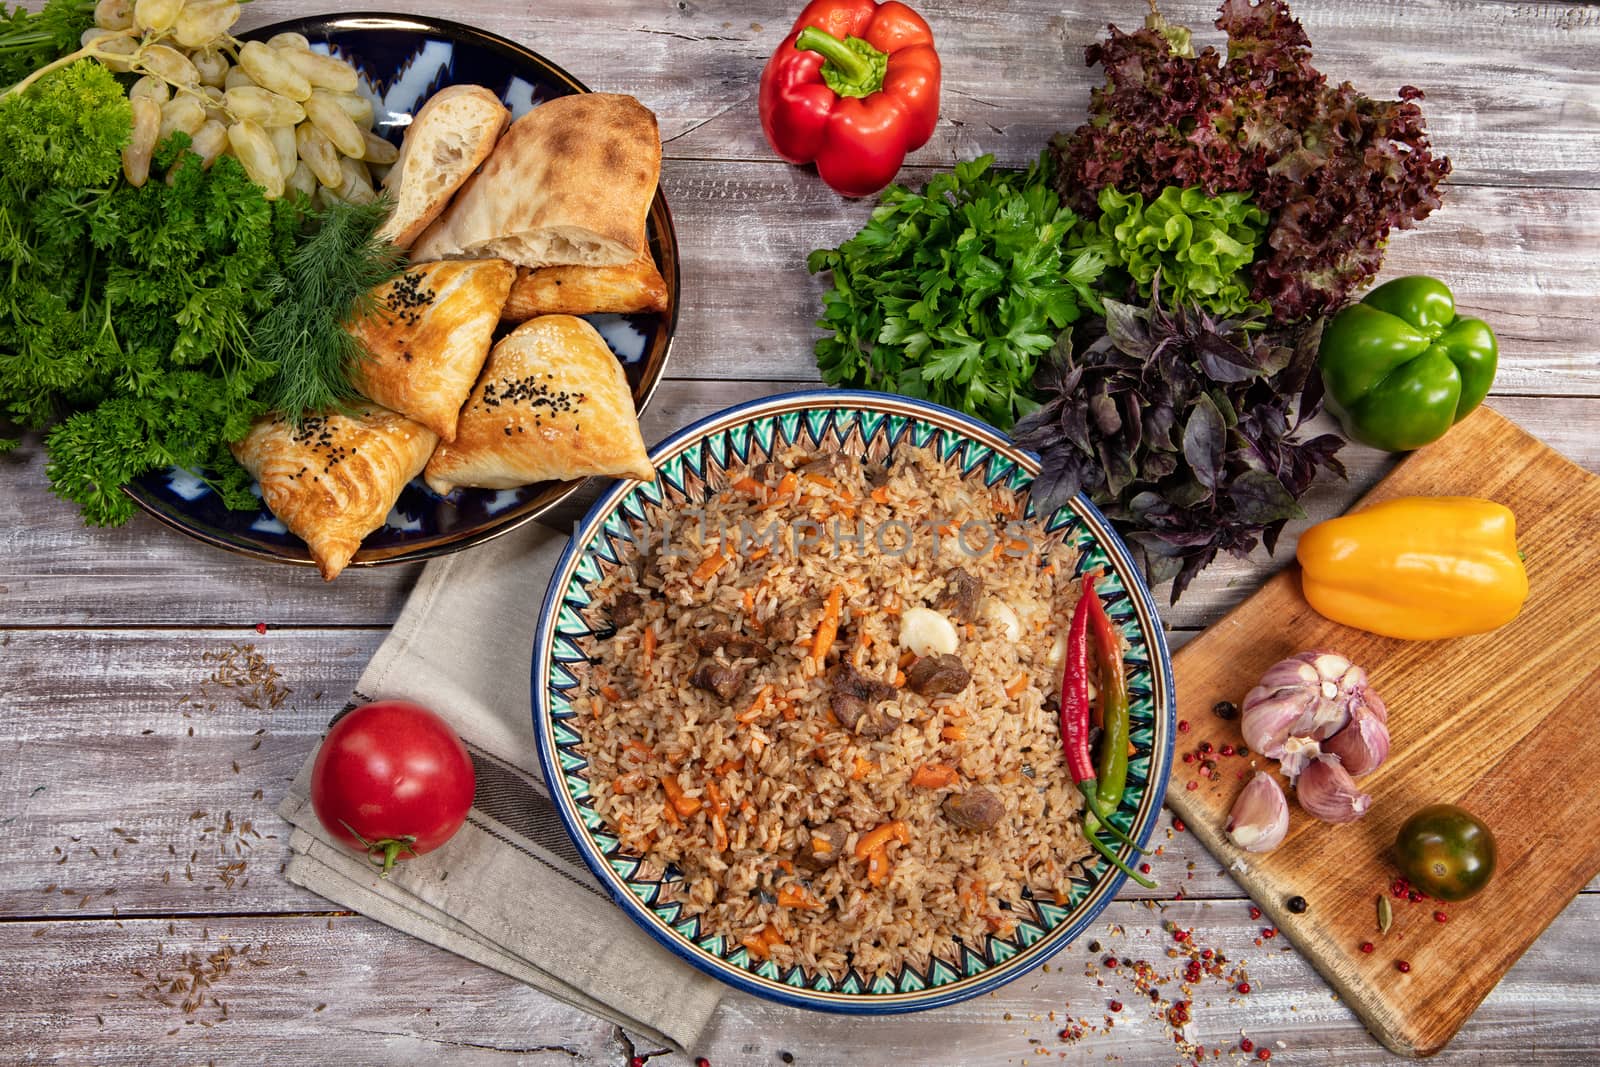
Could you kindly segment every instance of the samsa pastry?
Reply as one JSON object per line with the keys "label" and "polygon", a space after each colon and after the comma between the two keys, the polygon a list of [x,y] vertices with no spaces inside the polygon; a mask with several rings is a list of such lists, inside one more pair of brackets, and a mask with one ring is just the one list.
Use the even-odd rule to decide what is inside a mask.
{"label": "samsa pastry", "polygon": [[426,465],[425,479],[434,490],[444,495],[459,486],[504,489],[550,480],[563,480],[602,475],[654,480],[654,471],[645,451],[625,373],[598,332],[584,320],[563,314],[530,319],[497,343],[461,415],[455,442],[440,445]]}
{"label": "samsa pastry", "polygon": [[628,264],[604,267],[556,266],[533,269],[520,268],[501,314],[503,321],[517,322],[547,314],[633,313],[666,311],[668,304],[666,283],[647,249]]}
{"label": "samsa pastry", "polygon": [[371,357],[355,364],[351,379],[363,395],[426,426],[447,442],[455,438],[457,417],[488,356],[492,338],[517,269],[501,259],[438,262],[414,266],[373,293],[379,306],[347,328]]}
{"label": "samsa pastry", "polygon": [[304,540],[324,579],[330,581],[344,569],[366,535],[382,525],[405,485],[421,471],[437,443],[437,435],[420,424],[384,408],[369,405],[347,414],[306,415],[297,429],[275,414],[258,419],[247,436],[229,447],[240,464],[257,479],[266,505],[292,533]]}

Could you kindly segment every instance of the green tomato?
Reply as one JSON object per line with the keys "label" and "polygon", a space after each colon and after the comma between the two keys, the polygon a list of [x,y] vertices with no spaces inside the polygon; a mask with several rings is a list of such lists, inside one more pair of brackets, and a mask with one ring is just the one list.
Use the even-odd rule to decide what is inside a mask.
{"label": "green tomato", "polygon": [[1491,880],[1496,864],[1497,853],[1494,837],[1488,828],[1468,811],[1452,805],[1436,804],[1422,809],[1411,816],[1400,828],[1396,842],[1396,851],[1400,869],[1413,886],[1427,894],[1448,901],[1464,900],[1480,891]]}

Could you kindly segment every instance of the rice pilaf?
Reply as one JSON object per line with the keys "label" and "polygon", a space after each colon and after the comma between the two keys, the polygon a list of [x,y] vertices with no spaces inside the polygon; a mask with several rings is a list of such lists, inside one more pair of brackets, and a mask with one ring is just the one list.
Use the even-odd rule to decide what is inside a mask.
{"label": "rice pilaf", "polygon": [[1080,833],[1081,798],[1064,765],[1056,710],[1065,619],[1078,592],[1075,551],[1020,516],[1021,494],[965,478],[929,450],[903,443],[885,465],[840,452],[790,452],[729,474],[696,521],[634,535],[645,550],[602,581],[590,611],[616,626],[614,637],[593,643],[588,712],[578,716],[594,806],[631,854],[682,874],[666,891],[702,923],[702,935],[722,935],[760,959],[840,977],[852,966],[871,977],[957,955],[956,943],[1009,935],[1032,897],[1064,903],[1071,875],[1090,852]]}

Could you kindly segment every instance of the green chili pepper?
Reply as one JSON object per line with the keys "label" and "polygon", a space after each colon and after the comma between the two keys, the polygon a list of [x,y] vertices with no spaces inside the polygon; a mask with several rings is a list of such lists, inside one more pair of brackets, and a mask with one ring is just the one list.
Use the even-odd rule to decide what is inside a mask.
{"label": "green chili pepper", "polygon": [[1423,276],[1407,276],[1380,285],[1359,302],[1340,311],[1329,324],[1320,343],[1320,365],[1329,410],[1339,418],[1351,439],[1389,451],[1407,451],[1437,440],[1482,402],[1492,383],[1497,366],[1497,343],[1491,328],[1479,318],[1457,318],[1452,293],[1442,282]]}

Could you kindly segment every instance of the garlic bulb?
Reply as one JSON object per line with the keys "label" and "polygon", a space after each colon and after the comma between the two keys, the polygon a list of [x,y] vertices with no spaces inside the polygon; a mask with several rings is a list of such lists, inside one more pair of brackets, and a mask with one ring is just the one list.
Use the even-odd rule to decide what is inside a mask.
{"label": "garlic bulb", "polygon": [[1383,704],[1368,692],[1366,671],[1334,652],[1305,651],[1271,666],[1242,704],[1241,730],[1248,747],[1269,758],[1284,761],[1283,770],[1293,779],[1320,750],[1315,744],[1345,729],[1357,707],[1374,703],[1381,709]]}
{"label": "garlic bulb", "polygon": [[1344,769],[1352,776],[1361,776],[1377,769],[1389,755],[1390,741],[1386,720],[1386,711],[1381,712],[1382,702],[1369,703],[1356,707],[1349,725],[1322,743],[1322,751],[1339,757]]}
{"label": "garlic bulb", "polygon": [[1270,774],[1258,771],[1235,800],[1225,829],[1233,843],[1244,850],[1254,852],[1268,852],[1279,846],[1285,838],[1289,825],[1289,812],[1286,798],[1275,777]]}
{"label": "garlic bulb", "polygon": [[1296,782],[1296,795],[1302,807],[1316,818],[1329,823],[1342,823],[1354,821],[1366,813],[1371,804],[1371,796],[1362,792],[1336,756],[1320,755],[1308,763]]}

